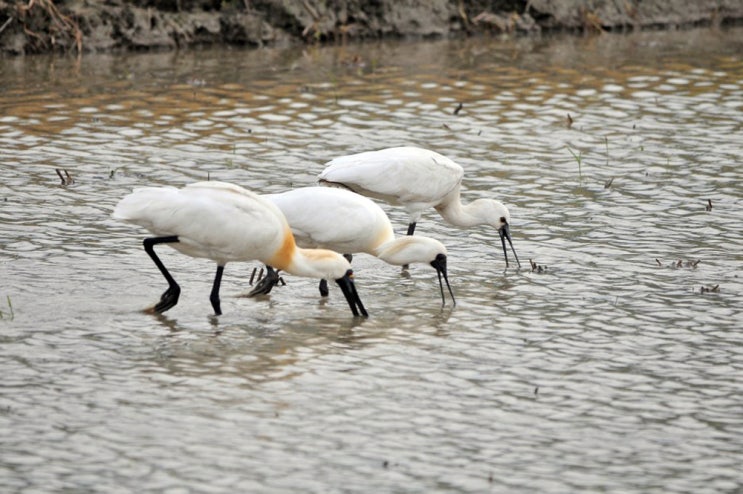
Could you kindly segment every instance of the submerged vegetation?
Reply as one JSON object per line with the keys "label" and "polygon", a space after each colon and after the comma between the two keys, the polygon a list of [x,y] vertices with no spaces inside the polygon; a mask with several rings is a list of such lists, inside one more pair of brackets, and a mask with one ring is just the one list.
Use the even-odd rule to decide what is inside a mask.
{"label": "submerged vegetation", "polygon": [[578,164],[579,178],[582,184],[582,161],[583,157],[582,155],[582,151],[579,150],[577,153],[573,151],[571,147],[568,144],[567,148],[570,153]]}
{"label": "submerged vegetation", "polygon": [[0,309],[0,320],[10,320],[10,321],[14,320],[14,312],[10,296],[8,295],[6,296],[7,306],[7,313],[5,309]]}

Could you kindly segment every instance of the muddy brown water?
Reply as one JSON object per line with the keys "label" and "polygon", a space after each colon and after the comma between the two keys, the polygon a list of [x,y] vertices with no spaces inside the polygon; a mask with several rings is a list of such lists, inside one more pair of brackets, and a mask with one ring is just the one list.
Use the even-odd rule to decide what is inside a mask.
{"label": "muddy brown water", "polygon": [[[6,492],[732,492],[741,487],[743,456],[743,213],[743,30],[734,29],[577,37],[390,43],[282,50],[215,50],[70,59],[35,57],[1,60],[0,82],[0,488]],[[161,248],[162,257],[184,289],[178,306],[160,317],[141,312],[164,291],[165,282],[140,247],[144,232],[109,218],[113,205],[133,187],[219,179],[267,193],[313,183],[327,160],[343,154],[408,143],[442,151],[466,168],[462,198],[496,197],[511,207],[513,240],[523,266],[506,270],[495,232],[482,228],[462,232],[446,225],[430,210],[417,229],[448,246],[450,276],[459,304],[442,308],[434,270],[413,265],[409,275],[362,254],[354,259],[359,292],[372,317],[355,321],[337,288],[323,301],[314,281],[291,277],[267,299],[247,299],[251,263],[227,265],[222,292],[223,317],[213,318],[208,298],[214,265]],[[405,232],[405,214],[386,206],[398,233]],[[54,169],[68,170],[75,183],[64,187]],[[530,259],[544,269],[531,271]]]}

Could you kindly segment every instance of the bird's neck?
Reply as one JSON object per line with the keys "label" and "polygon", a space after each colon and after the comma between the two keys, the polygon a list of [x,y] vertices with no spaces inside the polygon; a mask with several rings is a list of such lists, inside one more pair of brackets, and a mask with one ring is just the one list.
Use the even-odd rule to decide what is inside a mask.
{"label": "bird's neck", "polygon": [[363,251],[376,257],[380,258],[388,248],[393,245],[396,239],[392,226],[388,223],[384,229],[378,229],[376,237]]}
{"label": "bird's neck", "polygon": [[343,259],[340,255],[332,251],[324,249],[304,249],[297,247],[289,264],[284,269],[287,273],[299,276],[323,279],[336,279],[342,277],[346,268],[350,268],[350,264],[347,266],[339,266],[339,258]]}
{"label": "bird's neck", "polygon": [[482,222],[478,216],[474,214],[474,204],[463,205],[461,202],[459,189],[457,188],[444,198],[444,199],[439,205],[435,207],[444,220],[453,225],[462,228],[466,228],[481,224]]}
{"label": "bird's neck", "polygon": [[291,273],[290,268],[296,256],[299,249],[295,242],[294,237],[288,225],[285,225],[283,238],[280,245],[274,252],[270,259],[260,259],[265,263],[279,270],[283,270]]}
{"label": "bird's neck", "polygon": [[420,261],[412,255],[410,247],[417,238],[413,236],[402,236],[404,237],[394,238],[382,244],[375,248],[373,254],[380,259],[389,264],[402,266]]}
{"label": "bird's neck", "polygon": [[286,224],[281,246],[277,248],[270,259],[261,259],[264,263],[275,268],[297,276],[326,279],[337,279],[343,276],[350,265],[340,254],[329,250],[321,249],[303,249],[297,246],[293,234]]}

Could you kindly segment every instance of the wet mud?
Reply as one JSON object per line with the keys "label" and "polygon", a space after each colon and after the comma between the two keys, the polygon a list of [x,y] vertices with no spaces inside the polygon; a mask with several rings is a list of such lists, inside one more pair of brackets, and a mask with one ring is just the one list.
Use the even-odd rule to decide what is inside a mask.
{"label": "wet mud", "polygon": [[569,0],[556,1],[550,0],[434,0],[427,2],[380,0],[369,2],[357,0],[306,0],[291,2],[283,0],[142,0],[131,1],[29,0],[25,1],[0,1],[0,54],[19,54],[62,52],[70,53],[176,49],[201,46],[285,46],[289,44],[343,42],[366,39],[407,38],[421,39],[509,34],[514,35],[536,35],[541,32],[568,30],[573,32],[598,34],[605,31],[729,24],[743,20],[743,3],[738,0],[633,0],[624,2]]}

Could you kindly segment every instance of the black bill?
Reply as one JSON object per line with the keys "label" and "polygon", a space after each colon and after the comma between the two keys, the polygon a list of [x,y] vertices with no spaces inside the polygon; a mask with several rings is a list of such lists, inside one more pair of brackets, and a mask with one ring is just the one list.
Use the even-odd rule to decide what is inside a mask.
{"label": "black bill", "polygon": [[434,260],[429,264],[435,269],[436,269],[439,281],[442,299],[442,306],[445,305],[445,295],[443,290],[442,275],[445,282],[452,299],[454,307],[456,305],[456,301],[448,280],[447,269],[447,256],[443,254],[438,254]]}
{"label": "black bill", "polygon": [[335,280],[338,285],[341,289],[352,311],[354,316],[359,316],[368,317],[368,314],[361,301],[357,292],[353,278],[353,271],[349,269],[343,277]]}
{"label": "black bill", "polygon": [[507,239],[516,260],[519,268],[521,267],[518,257],[513,246],[509,226],[507,223],[499,229],[499,233],[502,244],[504,254],[505,258],[506,266],[507,268],[509,266],[508,257],[505,242]]}

